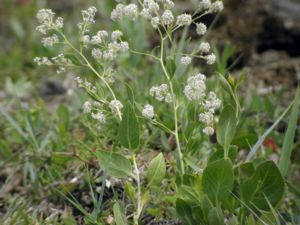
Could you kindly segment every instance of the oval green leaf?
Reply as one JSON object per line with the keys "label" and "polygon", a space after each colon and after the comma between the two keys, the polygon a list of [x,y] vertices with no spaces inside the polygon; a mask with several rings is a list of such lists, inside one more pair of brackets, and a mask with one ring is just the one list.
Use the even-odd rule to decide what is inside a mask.
{"label": "oval green leaf", "polygon": [[203,172],[202,183],[203,192],[206,193],[209,198],[215,205],[218,203],[223,201],[227,199],[231,192],[233,187],[233,179],[234,181],[232,164],[230,160],[231,159],[222,159],[214,162],[208,165]]}
{"label": "oval green leaf", "polygon": [[130,150],[134,150],[138,148],[139,147],[140,139],[139,124],[134,110],[133,107],[129,101],[125,106],[123,112],[123,116],[119,129],[119,140],[122,146],[129,149]]}
{"label": "oval green leaf", "polygon": [[126,158],[120,154],[112,152],[102,151],[98,151],[97,154],[100,167],[107,172],[109,176],[120,178],[122,178],[128,176],[133,176],[132,173],[132,166],[130,160]]}
{"label": "oval green leaf", "polygon": [[164,158],[162,153],[161,153],[158,155],[153,159],[152,160],[149,165],[147,175],[148,186],[153,186],[160,185],[161,182],[165,176],[166,172],[166,166]]}
{"label": "oval green leaf", "polygon": [[236,132],[237,120],[234,108],[231,106],[226,106],[223,110],[220,116],[218,125],[217,126],[217,140],[220,145],[226,150],[224,151],[228,151],[230,145],[234,137]]}
{"label": "oval green leaf", "polygon": [[268,202],[274,207],[279,203],[283,196],[285,187],[283,178],[279,170],[273,161],[266,161],[257,167],[252,177],[241,183],[241,196],[243,201],[250,207],[254,205],[256,206],[254,207],[263,210],[269,210],[270,208]]}

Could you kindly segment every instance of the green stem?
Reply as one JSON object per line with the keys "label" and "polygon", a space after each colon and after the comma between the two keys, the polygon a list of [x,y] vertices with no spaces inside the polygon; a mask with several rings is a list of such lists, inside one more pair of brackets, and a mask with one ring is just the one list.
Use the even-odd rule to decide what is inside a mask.
{"label": "green stem", "polygon": [[178,126],[178,119],[177,110],[178,108],[175,94],[173,85],[169,75],[164,64],[164,41],[166,40],[164,39],[160,31],[161,42],[161,46],[160,63],[163,71],[168,83],[172,97],[172,103],[174,114],[174,122],[175,128],[174,132],[177,148],[176,147],[177,153],[177,166],[181,175],[185,174],[184,173],[184,166],[183,157],[182,153],[181,148],[179,137]]}

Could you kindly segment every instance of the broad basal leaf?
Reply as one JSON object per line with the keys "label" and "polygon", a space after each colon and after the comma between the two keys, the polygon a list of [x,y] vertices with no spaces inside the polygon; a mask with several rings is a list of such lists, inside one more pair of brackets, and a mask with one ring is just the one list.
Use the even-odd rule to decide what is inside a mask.
{"label": "broad basal leaf", "polygon": [[99,151],[97,152],[98,156],[98,160],[100,167],[104,170],[106,170],[109,176],[120,178],[128,176],[132,176],[132,166],[130,160],[121,155],[117,153],[104,151]]}
{"label": "broad basal leaf", "polygon": [[203,172],[202,183],[203,192],[206,193],[209,198],[215,205],[218,203],[223,201],[227,199],[231,192],[233,187],[233,171],[232,164],[230,160],[231,159],[222,159],[214,162],[208,165]]}
{"label": "broad basal leaf", "polygon": [[266,161],[257,167],[255,171],[253,176],[240,184],[241,186],[241,196],[243,201],[250,207],[254,205],[256,206],[254,207],[263,210],[269,210],[269,206],[266,197],[270,203],[274,208],[283,196],[284,192],[284,181],[281,174],[279,170],[273,161]]}

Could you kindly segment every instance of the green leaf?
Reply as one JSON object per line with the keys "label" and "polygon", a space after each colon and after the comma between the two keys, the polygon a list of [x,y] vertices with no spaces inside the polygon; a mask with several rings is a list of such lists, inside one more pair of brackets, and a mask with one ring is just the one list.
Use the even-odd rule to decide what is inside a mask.
{"label": "green leaf", "polygon": [[238,97],[237,96],[234,92],[234,91],[231,86],[230,84],[222,74],[218,74],[220,75],[218,76],[221,83],[222,88],[229,94],[235,105],[234,109],[235,109],[236,118],[238,118],[240,114],[241,108]]}
{"label": "green leaf", "polygon": [[202,182],[202,184],[203,192],[206,193],[210,200],[216,205],[217,205],[217,203],[221,202],[227,199],[231,192],[233,187],[233,171],[232,164],[230,160],[231,159],[221,159],[210,164],[206,167],[203,173]]}
{"label": "green leaf", "polygon": [[176,196],[181,199],[187,202],[193,203],[194,202],[200,201],[200,194],[193,188],[185,185],[181,185],[178,190]]}
{"label": "green leaf", "polygon": [[117,153],[104,151],[99,151],[97,152],[98,160],[99,164],[102,169],[107,171],[108,175],[111,176],[115,177],[120,178],[128,176],[133,176],[132,171],[132,166],[130,160],[121,155]]}
{"label": "green leaf", "polygon": [[165,176],[166,172],[166,166],[164,158],[162,153],[161,153],[158,155],[153,159],[152,160],[149,165],[147,175],[148,186],[154,185],[160,185],[161,182]]}
{"label": "green leaf", "polygon": [[225,152],[228,152],[230,144],[232,141],[235,135],[237,123],[237,120],[234,109],[230,106],[226,106],[223,110],[220,116],[219,121],[217,128],[217,139],[219,144],[222,145],[225,150]]}
{"label": "green leaf", "polygon": [[123,116],[119,129],[119,140],[122,145],[130,150],[134,150],[138,148],[139,147],[140,139],[139,124],[134,110],[133,107],[129,101],[125,106],[123,112]]}
{"label": "green leaf", "polygon": [[241,196],[243,201],[250,207],[253,205],[262,210],[270,210],[267,200],[266,202],[266,198],[274,208],[282,198],[284,193],[284,181],[279,170],[273,161],[266,161],[257,167],[252,177],[248,179],[241,182],[240,186]]}
{"label": "green leaf", "polygon": [[135,200],[136,191],[133,185],[129,182],[125,182],[124,186],[124,190],[127,197],[130,197],[128,198],[132,201],[136,201]]}
{"label": "green leaf", "polygon": [[126,225],[128,224],[126,218],[126,216],[124,214],[122,209],[121,208],[120,204],[117,201],[113,206],[114,220],[115,218],[116,225]]}
{"label": "green leaf", "polygon": [[297,123],[299,110],[300,98],[300,91],[299,86],[294,100],[293,106],[291,110],[291,114],[286,134],[285,134],[283,146],[281,156],[280,155],[279,168],[280,170],[282,175],[285,176],[288,170],[289,165],[290,165],[292,149],[294,142],[295,135],[297,127]]}
{"label": "green leaf", "polygon": [[218,208],[213,208],[209,211],[208,218],[208,224],[211,225],[224,225],[224,217],[222,211],[217,209]]}
{"label": "green leaf", "polygon": [[171,78],[175,75],[176,70],[176,66],[174,58],[170,57],[167,57],[166,60],[166,67],[167,71]]}
{"label": "green leaf", "polygon": [[[213,153],[209,158],[208,164],[209,164],[220,159],[224,158],[224,149],[219,149]],[[233,162],[235,162],[237,154],[237,147],[235,146],[230,146],[228,156],[231,160]]]}
{"label": "green leaf", "polygon": [[185,225],[197,225],[201,224],[202,221],[199,221],[200,218],[199,218],[202,213],[201,208],[194,205],[191,205],[191,203],[189,203],[181,199],[177,199],[176,202],[176,215],[183,221]]}
{"label": "green leaf", "polygon": [[210,210],[213,208],[213,205],[209,199],[207,195],[202,195],[201,198],[201,206],[205,220],[208,220],[208,217],[207,219]]}

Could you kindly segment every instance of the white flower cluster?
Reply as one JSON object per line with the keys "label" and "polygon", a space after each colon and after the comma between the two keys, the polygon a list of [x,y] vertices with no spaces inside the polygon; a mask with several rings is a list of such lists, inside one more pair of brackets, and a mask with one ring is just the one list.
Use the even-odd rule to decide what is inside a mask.
{"label": "white flower cluster", "polygon": [[112,100],[109,104],[109,108],[111,109],[113,114],[116,115],[118,115],[123,107],[123,104],[118,100]]}
{"label": "white flower cluster", "polygon": [[91,24],[95,23],[95,18],[97,11],[98,11],[96,7],[92,6],[85,10],[83,10],[81,11],[82,17],[82,22],[78,23],[78,26],[81,31],[82,34],[84,34],[89,31],[89,26],[90,28]]}
{"label": "white flower cluster", "polygon": [[81,12],[83,20],[83,22],[90,23],[95,23],[95,20],[94,19],[97,12],[97,11],[96,7],[93,6],[91,7],[86,10],[82,10]]}
{"label": "white flower cluster", "polygon": [[142,111],[142,115],[146,118],[150,119],[154,119],[153,118],[155,114],[154,111],[154,107],[152,105],[146,104],[143,109]]}
{"label": "white flower cluster", "polygon": [[188,78],[187,83],[184,89],[184,93],[186,97],[190,100],[201,100],[205,97],[206,93],[206,86],[205,82],[206,80],[206,76],[203,74],[199,73],[198,75],[192,76]]}
{"label": "white flower cluster", "polygon": [[81,77],[77,77],[74,79],[78,86],[87,90],[87,91],[94,92],[96,91],[96,87],[90,83],[91,82],[85,80],[85,82]]}
{"label": "white flower cluster", "polygon": [[96,35],[90,37],[89,35],[84,35],[82,40],[85,47],[92,45],[97,46],[93,48],[91,53],[94,58],[98,60],[111,61],[115,59],[118,55],[118,54],[122,52],[126,52],[129,50],[129,46],[128,42],[122,41],[121,38],[123,35],[122,31],[117,30],[112,32],[111,35],[111,40],[109,40],[109,36],[108,32],[104,30],[99,30]]}
{"label": "white flower cluster", "polygon": [[64,21],[62,17],[57,17],[55,20],[55,13],[50,9],[43,9],[39,10],[36,16],[37,19],[39,24],[36,28],[37,31],[43,34],[45,34],[50,30],[55,30],[60,29],[63,27],[64,23]]}
{"label": "white flower cluster", "polygon": [[128,5],[126,5],[119,3],[121,4],[117,4],[116,8],[112,11],[111,15],[111,19],[115,21],[119,21],[123,19],[124,16],[134,21],[135,20],[137,19],[138,15],[138,9],[137,5],[132,3]]}
{"label": "white flower cluster", "polygon": [[186,66],[190,64],[191,64],[192,60],[192,58],[188,56],[184,56],[186,57],[181,57],[180,61],[181,63],[182,64]]}
{"label": "white flower cluster", "polygon": [[[157,29],[159,25],[163,25],[168,26],[174,25],[175,20],[175,16],[171,10],[175,5],[172,0],[144,0],[141,2],[142,8],[139,12],[138,6],[134,4],[125,5],[120,3],[118,4],[111,14],[111,20],[118,21],[123,20],[124,16],[129,18],[133,20],[137,19],[138,15],[140,15],[151,22],[152,26]],[[181,14],[176,19],[176,25],[180,27],[180,26],[184,26],[192,24],[192,16],[188,14]]]}
{"label": "white flower cluster", "polygon": [[[199,49],[198,51],[203,58],[205,59],[207,64],[210,65],[214,64],[216,61],[216,57],[214,53],[210,53],[211,48],[209,43],[207,42],[202,42],[199,47]],[[192,58],[189,56],[184,56],[180,58],[180,63],[186,66],[187,66],[192,63]]]}
{"label": "white flower cluster", "polygon": [[169,86],[166,84],[162,84],[159,86],[154,86],[150,88],[150,94],[151,96],[156,98],[159,101],[164,101],[168,103],[172,102],[172,96],[169,91]]}
{"label": "white flower cluster", "polygon": [[[106,117],[104,109],[104,104],[101,103],[97,101],[90,102],[92,101],[87,101],[83,104],[82,109],[84,114],[90,114],[93,119],[97,120],[101,123],[106,123]],[[118,115],[122,109],[123,108],[123,104],[118,100],[112,100],[112,101],[108,103],[108,106],[111,111],[113,115]]]}
{"label": "white flower cluster", "polygon": [[181,14],[183,15],[179,15],[177,18],[176,25],[179,26],[189,26],[192,22],[192,16],[188,14]]}
{"label": "white flower cluster", "polygon": [[224,8],[223,2],[219,0],[216,1],[212,3],[211,0],[201,0],[201,2],[199,4],[199,8],[200,10],[209,12],[216,13],[221,12]]}
{"label": "white flower cluster", "polygon": [[207,42],[202,42],[199,47],[199,50],[201,54],[205,54],[209,53],[211,48],[209,43]]}
{"label": "white flower cluster", "polygon": [[208,135],[212,135],[214,132],[213,126],[214,120],[214,116],[215,112],[221,105],[221,100],[217,98],[216,94],[213,92],[209,92],[208,96],[206,93],[206,85],[205,83],[206,79],[205,75],[204,75],[200,73],[198,75],[192,76],[188,78],[187,83],[184,89],[184,93],[189,100],[196,100],[200,105],[203,109],[203,110],[204,111],[199,114],[199,121],[205,124],[205,128],[203,130],[204,133]]}
{"label": "white flower cluster", "polygon": [[45,65],[49,66],[54,64],[53,63],[48,57],[35,57],[33,61],[39,66]]}
{"label": "white flower cluster", "polygon": [[[132,3],[128,5],[125,5],[121,3],[117,4],[116,8],[112,11],[111,15],[111,19],[115,21],[119,21],[126,17],[132,20],[136,20],[139,15],[150,21],[153,27],[157,29],[159,25],[163,25],[168,26],[175,25],[178,27],[185,26],[189,26],[193,21],[191,14],[184,14],[177,16],[176,20],[175,22],[175,17],[172,11],[175,5],[172,0],[143,0],[141,3],[142,8],[140,12],[137,5]],[[211,0],[202,0],[199,4],[199,11],[204,11],[207,13],[216,13],[222,11],[224,7],[222,1],[218,0],[212,3]],[[202,36],[206,31],[206,27],[203,23],[197,24],[197,33]]]}
{"label": "white flower cluster", "polygon": [[199,36],[200,34],[200,36],[205,34],[207,30],[207,26],[203,23],[199,22],[201,23],[197,23],[196,26],[196,31]]}
{"label": "white flower cluster", "polygon": [[214,116],[215,112],[221,105],[221,100],[217,98],[216,94],[213,92],[209,92],[208,96],[202,104],[203,107],[205,111],[199,114],[199,121],[205,124],[206,127],[202,131],[208,135],[212,135],[214,132],[213,126],[214,120]]}
{"label": "white flower cluster", "polygon": [[[37,19],[39,24],[36,28],[37,31],[45,35],[46,35],[48,31],[54,30],[54,31],[62,28],[64,24],[63,18],[59,17],[55,19],[55,14],[52,10],[48,9],[43,9],[39,10],[36,16]],[[51,47],[55,44],[59,42],[59,38],[56,34],[52,34],[51,36],[46,37],[42,39],[42,43],[44,47]]]}
{"label": "white flower cluster", "polygon": [[59,39],[57,35],[55,34],[52,35],[48,37],[43,38],[42,41],[41,41],[44,47],[51,47],[55,44],[59,42]]}
{"label": "white flower cluster", "polygon": [[102,104],[96,101],[93,102],[87,101],[83,104],[82,109],[84,114],[90,114],[92,118],[98,121],[103,124],[106,123],[106,117],[103,111],[102,110]]}
{"label": "white flower cluster", "polygon": [[34,62],[37,63],[38,66],[46,65],[47,66],[57,66],[59,67],[57,71],[56,71],[58,74],[64,72],[65,72],[67,66],[73,65],[72,64],[71,60],[67,59],[64,54],[60,54],[56,56],[51,58],[43,57],[36,57],[34,58]]}

